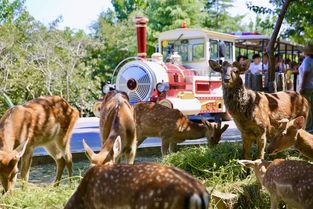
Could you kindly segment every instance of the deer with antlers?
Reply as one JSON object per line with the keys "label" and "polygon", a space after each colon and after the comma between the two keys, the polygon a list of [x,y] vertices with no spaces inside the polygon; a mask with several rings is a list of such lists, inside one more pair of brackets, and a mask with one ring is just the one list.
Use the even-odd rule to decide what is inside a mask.
{"label": "deer with antlers", "polygon": [[100,209],[104,208],[113,209],[123,208],[136,209],[144,208],[155,209],[201,209],[208,208],[209,198],[209,194],[204,186],[189,174],[179,169],[151,163],[130,165],[126,164],[114,164],[122,149],[122,143],[121,138],[119,135],[114,141],[112,152],[112,159],[101,165],[94,166],[88,170],[77,189],[67,203],[64,209]]}
{"label": "deer with antlers", "polygon": [[0,121],[0,180],[5,192],[13,189],[16,179],[18,162],[21,161],[21,179],[28,181],[33,152],[36,147],[43,146],[49,154],[56,161],[57,169],[55,182],[57,183],[61,178],[65,166],[67,167],[69,176],[72,176],[72,157],[70,147],[70,140],[73,128],[79,116],[78,110],[70,105],[62,98],[58,96],[49,96],[38,98],[30,101],[23,105],[16,106],[8,110],[3,116]]}
{"label": "deer with antlers", "polygon": [[248,160],[241,160],[238,162],[244,165],[253,169],[258,180],[266,189],[270,193],[271,203],[271,209],[277,209],[279,205],[280,201],[284,201],[288,206],[293,207],[300,209],[313,209],[313,164],[303,161],[289,160],[277,159],[272,162],[267,161],[258,159],[254,161]]}
{"label": "deer with antlers", "polygon": [[246,89],[240,76],[243,73],[248,70],[250,64],[249,60],[242,64],[235,62],[232,64],[225,62],[221,65],[214,61],[210,60],[209,62],[210,66],[213,70],[222,74],[223,98],[227,109],[233,118],[242,135],[243,145],[244,159],[250,159],[250,152],[252,143],[256,141],[258,148],[258,158],[263,160],[267,138],[271,139],[275,135],[278,130],[279,125],[279,121],[285,118],[289,119],[293,119],[299,116],[303,116],[306,120],[308,112],[308,101],[302,96],[295,92],[279,92],[271,94],[270,93],[258,92]]}
{"label": "deer with antlers", "polygon": [[218,144],[221,138],[222,133],[228,128],[228,124],[224,125],[222,129],[220,124],[212,123],[207,122],[209,121],[203,121],[203,123],[196,123],[191,121],[178,110],[169,108],[157,103],[149,102],[147,103],[139,103],[134,106],[134,112],[136,124],[136,129],[138,145],[139,145],[148,137],[160,137],[162,141],[161,149],[162,155],[166,155],[169,151],[174,152],[177,150],[177,143],[182,142],[187,139],[198,139],[204,137],[206,137],[210,146],[214,146]]}

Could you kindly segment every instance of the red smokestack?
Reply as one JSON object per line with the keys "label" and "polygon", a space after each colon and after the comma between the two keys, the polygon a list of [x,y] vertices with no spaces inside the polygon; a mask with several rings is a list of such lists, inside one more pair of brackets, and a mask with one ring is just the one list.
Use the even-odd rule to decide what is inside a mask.
{"label": "red smokestack", "polygon": [[146,25],[148,21],[148,18],[140,16],[137,16],[136,19],[137,37],[137,45],[138,57],[145,58],[146,58],[147,54],[146,53]]}

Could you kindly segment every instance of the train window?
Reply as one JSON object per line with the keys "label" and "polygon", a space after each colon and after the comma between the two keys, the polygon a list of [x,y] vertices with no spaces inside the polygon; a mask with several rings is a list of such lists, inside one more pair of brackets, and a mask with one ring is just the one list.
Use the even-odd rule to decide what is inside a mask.
{"label": "train window", "polygon": [[204,44],[193,44],[192,47],[192,60],[195,61],[199,61],[203,60],[204,56]]}
{"label": "train window", "polygon": [[188,44],[181,44],[183,45],[178,45],[177,44],[176,49],[178,53],[181,57],[183,62],[187,62],[188,60]]}
{"label": "train window", "polygon": [[214,60],[218,60],[219,54],[218,55],[219,51],[218,46],[218,41],[214,40],[210,40],[210,59]]}
{"label": "train window", "polygon": [[233,61],[233,43],[229,42],[225,42],[225,60],[231,62]]}

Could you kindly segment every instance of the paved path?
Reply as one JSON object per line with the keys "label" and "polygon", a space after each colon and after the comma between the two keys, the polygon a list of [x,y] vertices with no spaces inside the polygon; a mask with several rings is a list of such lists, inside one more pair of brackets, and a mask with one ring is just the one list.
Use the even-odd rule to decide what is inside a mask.
{"label": "paved path", "polygon": [[[76,124],[73,133],[71,141],[71,147],[72,153],[76,153],[85,152],[82,144],[82,140],[85,139],[88,144],[96,151],[100,150],[100,146],[99,127],[99,118],[93,117],[88,118],[80,118]],[[233,141],[240,140],[240,133],[236,127],[233,121],[229,121],[227,122],[222,122],[230,125],[230,126],[222,136],[222,141]],[[147,138],[138,148],[153,147],[160,147],[160,138]],[[187,140],[181,144],[202,144],[206,143],[206,138],[195,140]],[[48,155],[43,148],[37,148],[34,154],[35,156],[42,155]]]}

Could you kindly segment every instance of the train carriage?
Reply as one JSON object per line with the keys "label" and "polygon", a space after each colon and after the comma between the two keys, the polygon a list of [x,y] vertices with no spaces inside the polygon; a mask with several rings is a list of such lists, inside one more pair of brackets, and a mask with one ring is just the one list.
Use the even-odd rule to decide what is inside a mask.
{"label": "train carriage", "polygon": [[[221,76],[210,69],[208,63],[210,59],[221,61],[225,61],[233,62],[235,55],[235,41],[238,36],[200,29],[187,28],[185,24],[184,27],[160,33],[158,37],[158,52],[154,53],[151,58],[146,58],[146,25],[148,21],[145,17],[138,17],[136,20],[137,34],[138,56],[124,59],[114,70],[112,81],[116,89],[127,93],[132,104],[149,101],[156,102],[169,107],[178,109],[193,119],[199,119],[199,117],[212,118],[219,119],[221,115],[226,112],[222,96],[222,89]],[[95,109],[95,113],[97,114],[98,103]]]}

